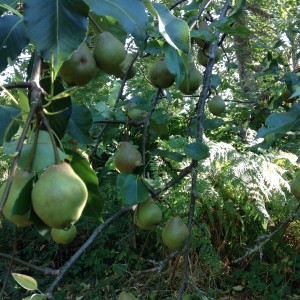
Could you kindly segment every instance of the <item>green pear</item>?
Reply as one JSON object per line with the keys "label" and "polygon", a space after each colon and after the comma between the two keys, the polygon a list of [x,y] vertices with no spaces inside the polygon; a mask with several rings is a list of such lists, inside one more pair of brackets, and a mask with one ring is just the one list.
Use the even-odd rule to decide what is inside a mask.
{"label": "green pear", "polygon": [[108,74],[115,75],[116,71],[120,70],[120,64],[124,61],[126,57],[126,52],[123,43],[114,36],[109,32],[106,31],[99,34],[96,39],[94,50],[94,57],[97,64],[100,69]]}
{"label": "green pear", "polygon": [[59,71],[59,74],[63,80],[67,83],[71,85],[75,85],[82,86],[86,84],[91,81],[94,77],[98,70],[95,60],[87,45],[84,42],[71,56],[68,60],[63,63]]}
{"label": "green pear", "polygon": [[[203,66],[206,67],[209,59],[208,55],[210,50],[210,46],[204,49],[200,49],[198,50],[197,59],[198,63]],[[220,48],[218,48],[216,49],[215,58],[215,63],[219,62],[222,54],[222,52]]]}
{"label": "green pear", "polygon": [[[29,226],[33,222],[29,218],[29,210],[21,215],[12,214],[12,211],[15,204],[22,191],[27,184],[32,180],[34,176],[33,173],[20,169],[19,168],[13,178],[12,184],[9,192],[8,197],[3,208],[3,213],[5,217],[19,227]],[[4,193],[7,183],[4,183],[0,189],[0,201]]]}
{"label": "green pear", "polygon": [[34,211],[45,224],[53,228],[63,229],[75,223],[80,217],[87,201],[88,193],[85,183],[82,180],[74,171],[67,161],[59,164],[50,165],[44,172],[34,185],[32,191],[32,203]]}
{"label": "green pear", "polygon": [[179,216],[175,216],[170,219],[163,230],[162,234],[162,238],[163,242],[169,249],[174,250],[181,250],[183,247],[189,235],[189,232],[187,227]]}
{"label": "green pear", "polygon": [[137,108],[137,104],[135,103],[130,103],[128,104],[127,113],[128,117],[132,120],[138,122],[144,120],[147,116],[148,112],[145,110]]}
{"label": "green pear", "polygon": [[129,142],[123,142],[119,145],[119,149],[115,156],[115,160],[114,158],[116,168],[122,173],[131,173],[136,167],[141,165],[142,163],[142,157],[140,152]]}
{"label": "green pear", "polygon": [[137,298],[131,293],[130,292],[128,293],[124,291],[122,291],[118,296],[117,300],[136,300]]}
{"label": "green pear", "polygon": [[76,236],[77,232],[77,231],[76,227],[72,224],[70,226],[62,229],[52,228],[51,233],[52,240],[59,244],[68,244],[72,242]]}
{"label": "green pear", "polygon": [[[127,53],[124,61],[119,65],[119,69],[114,75],[119,78],[123,80],[125,77],[126,72],[131,64],[132,61],[134,57],[134,54],[130,53]],[[131,79],[135,76],[137,72],[137,68],[135,63],[134,63],[129,70],[126,77],[127,80]]]}
{"label": "green pear", "polygon": [[208,108],[210,112],[211,113],[216,116],[218,116],[222,114],[225,111],[226,107],[225,103],[221,96],[215,95],[208,103]]}
{"label": "green pear", "polygon": [[293,180],[290,185],[291,191],[295,197],[296,197],[299,202],[300,202],[300,172],[298,172]]}
{"label": "green pear", "polygon": [[144,230],[151,230],[158,224],[159,224],[162,219],[162,213],[159,207],[151,197],[150,198],[143,202],[139,204],[138,205],[135,211],[135,224],[140,228]]}
{"label": "green pear", "polygon": [[200,71],[198,70],[193,62],[189,62],[189,67],[186,75],[184,79],[181,83],[179,87],[179,89],[182,93],[186,95],[190,95],[196,92],[202,83],[203,77]]}
{"label": "green pear", "polygon": [[154,64],[150,67],[149,72],[149,79],[150,81],[155,87],[160,88],[167,88],[171,86],[172,86],[175,81],[175,77],[168,69],[166,61],[164,57],[160,57],[155,60]]}

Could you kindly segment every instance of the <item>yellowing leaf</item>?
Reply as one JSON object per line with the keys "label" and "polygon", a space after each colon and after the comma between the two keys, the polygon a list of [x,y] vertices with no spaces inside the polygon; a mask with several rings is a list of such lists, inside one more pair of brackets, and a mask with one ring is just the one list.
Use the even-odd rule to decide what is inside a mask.
{"label": "yellowing leaf", "polygon": [[37,283],[35,279],[29,276],[22,274],[16,273],[12,273],[12,275],[15,280],[20,285],[24,288],[28,290],[36,290],[38,287]]}

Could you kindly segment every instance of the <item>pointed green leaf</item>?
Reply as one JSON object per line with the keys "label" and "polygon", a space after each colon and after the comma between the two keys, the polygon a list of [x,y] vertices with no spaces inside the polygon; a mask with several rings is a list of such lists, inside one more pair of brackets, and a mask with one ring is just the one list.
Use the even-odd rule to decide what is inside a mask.
{"label": "pointed green leaf", "polygon": [[190,33],[188,25],[184,20],[176,17],[168,10],[168,8],[161,4],[157,3],[153,3],[153,7],[154,7],[158,14],[159,30],[168,43],[176,49],[182,51],[188,55],[190,48]]}
{"label": "pointed green leaf", "polygon": [[73,169],[76,173],[85,183],[88,190],[88,199],[82,215],[98,218],[101,216],[102,211],[104,203],[103,197],[100,192],[98,187],[99,183],[98,178],[95,172],[91,167],[87,159],[82,156],[78,153],[74,151],[67,150],[67,153],[72,157],[70,163]]}
{"label": "pointed green leaf", "polygon": [[69,134],[80,143],[83,144],[89,144],[94,142],[91,138],[89,131],[93,123],[92,115],[89,109],[84,105],[78,104],[76,104],[72,106],[72,114],[68,124],[68,128],[67,129]]}
{"label": "pointed green leaf", "polygon": [[0,145],[2,145],[4,141],[5,135],[7,140],[10,140],[10,137],[18,131],[18,126],[14,127],[14,129],[9,136],[8,138],[7,134],[7,129],[14,120],[14,119],[20,112],[19,108],[15,106],[0,106]]}
{"label": "pointed green leaf", "polygon": [[45,60],[52,62],[51,61],[53,54],[54,64],[54,68],[56,75],[64,60],[68,58],[73,51],[77,49],[84,40],[86,36],[88,21],[87,19],[88,11],[87,7],[83,7],[81,3],[77,1],[59,1],[45,0],[41,1],[31,0],[24,0],[24,21],[27,35]]}
{"label": "pointed green leaf", "polygon": [[19,56],[23,48],[27,46],[29,41],[25,33],[24,25],[23,23],[23,19],[17,16],[13,15],[7,15],[0,18],[0,72],[4,70],[7,66],[8,62],[8,58],[12,60]]}
{"label": "pointed green leaf", "polygon": [[106,16],[110,16],[116,19],[121,25],[124,30],[132,35],[135,39],[136,44],[143,49],[145,40],[148,20],[144,5],[143,5],[142,1],[138,0],[84,0],[93,12],[99,15]]}
{"label": "pointed green leaf", "polygon": [[143,202],[144,201],[149,197],[149,194],[147,189],[143,182],[134,175],[132,174],[119,174],[117,178],[117,185],[119,190],[119,194],[122,200],[125,205],[132,205]]}
{"label": "pointed green leaf", "polygon": [[29,276],[22,274],[16,273],[12,273],[12,275],[15,281],[24,288],[28,290],[36,290],[38,287],[37,283],[35,279]]}
{"label": "pointed green leaf", "polygon": [[209,147],[206,145],[200,142],[195,142],[186,146],[184,150],[185,154],[189,157],[195,160],[199,160],[204,159],[209,157]]}

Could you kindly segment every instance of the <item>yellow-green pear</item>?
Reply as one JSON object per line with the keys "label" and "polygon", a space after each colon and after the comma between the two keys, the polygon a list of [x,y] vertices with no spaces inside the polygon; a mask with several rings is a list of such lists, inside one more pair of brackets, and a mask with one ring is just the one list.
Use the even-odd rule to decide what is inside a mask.
{"label": "yellow-green pear", "polygon": [[[210,50],[210,45],[209,47],[204,49],[204,50],[199,48],[197,56],[197,60],[199,64],[205,67],[206,67],[209,59],[208,55]],[[222,54],[221,48],[220,50],[219,46],[216,50],[215,55],[215,63],[219,62]]]}
{"label": "yellow-green pear", "polygon": [[190,95],[196,92],[202,83],[203,77],[200,71],[198,70],[193,62],[189,62],[189,67],[186,75],[184,79],[181,83],[179,87],[179,89],[183,94]]}
{"label": "yellow-green pear", "polygon": [[[29,210],[21,215],[13,215],[12,212],[14,206],[17,200],[25,186],[33,179],[34,175],[33,173],[20,169],[18,169],[15,174],[13,178],[12,184],[9,192],[8,197],[3,208],[3,213],[5,217],[19,227],[23,227],[28,226],[33,223],[29,218]],[[0,188],[0,200],[2,199],[7,183],[6,181]]]}
{"label": "yellow-green pear", "polygon": [[86,204],[88,195],[87,187],[80,177],[75,173],[70,164],[66,162],[61,163],[48,166],[44,172],[34,185],[32,191],[32,203],[34,211],[45,224],[53,228],[62,229],[67,227],[74,223],[79,219]]}
{"label": "yellow-green pear", "polygon": [[68,244],[72,242],[76,236],[77,232],[75,225],[71,224],[70,226],[62,229],[52,228],[51,233],[52,240],[59,244]]}
{"label": "yellow-green pear", "polygon": [[162,214],[161,210],[154,200],[150,197],[145,201],[141,203],[140,202],[135,210],[134,218],[135,220],[135,224],[140,228],[144,230],[151,230],[158,224],[159,224],[162,219]]}
{"label": "yellow-green pear", "polygon": [[187,227],[179,216],[175,216],[170,219],[163,230],[162,234],[162,238],[163,242],[169,249],[174,250],[181,250],[183,247],[189,235],[189,232]]}
{"label": "yellow-green pear", "polygon": [[166,61],[164,57],[160,57],[155,60],[154,64],[150,67],[149,72],[149,79],[150,81],[155,87],[160,88],[167,88],[171,86],[172,86],[175,81],[175,77],[168,69]]}
{"label": "yellow-green pear", "polygon": [[225,111],[226,107],[225,103],[222,97],[217,95],[216,94],[208,103],[208,108],[210,112],[211,113],[216,116],[218,116],[222,114]]}
{"label": "yellow-green pear", "polygon": [[86,84],[91,81],[94,77],[98,70],[95,60],[87,45],[83,42],[78,49],[72,54],[70,58],[63,63],[59,71],[59,74],[63,80],[67,83],[71,85],[75,85],[82,86]]}
{"label": "yellow-green pear", "polygon": [[117,170],[122,173],[131,173],[134,169],[142,164],[142,157],[140,152],[129,142],[123,142],[119,145],[119,149],[116,154],[114,159]]}
{"label": "yellow-green pear", "polygon": [[97,36],[94,49],[94,57],[99,69],[109,74],[114,75],[120,68],[120,64],[124,61],[126,57],[126,52],[123,43],[108,31],[104,31]]}
{"label": "yellow-green pear", "polygon": [[[119,69],[114,75],[119,78],[123,80],[125,77],[126,72],[131,64],[134,57],[134,54],[130,53],[127,53],[124,61],[119,65]],[[135,76],[137,72],[137,68],[135,62],[134,62],[132,66],[130,68],[127,74],[126,78],[127,80],[131,79]]]}

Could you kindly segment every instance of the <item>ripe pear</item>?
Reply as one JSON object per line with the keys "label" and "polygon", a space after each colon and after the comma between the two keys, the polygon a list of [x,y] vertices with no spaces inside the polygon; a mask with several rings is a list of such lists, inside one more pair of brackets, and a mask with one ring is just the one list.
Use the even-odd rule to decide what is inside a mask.
{"label": "ripe pear", "polygon": [[300,202],[300,172],[298,172],[293,180],[290,185],[291,191],[295,197],[296,197],[299,202]]}
{"label": "ripe pear", "polygon": [[210,112],[211,113],[216,116],[218,116],[222,114],[225,111],[226,107],[225,103],[221,96],[215,95],[208,103],[208,108]]}
{"label": "ripe pear", "polygon": [[[213,30],[210,28],[205,20],[203,20],[199,23],[198,28],[199,31],[204,30],[210,32],[208,33],[213,33]],[[198,46],[202,48],[207,44],[210,43],[205,40],[199,37],[194,37],[194,40]]]}
{"label": "ripe pear", "polygon": [[[198,63],[203,66],[206,67],[209,59],[208,54],[209,54],[210,46],[209,47],[204,49],[205,50],[201,49],[198,50],[197,59]],[[221,49],[219,48],[217,48],[215,54],[215,63],[216,63],[220,60],[222,53]]]}
{"label": "ripe pear", "polygon": [[154,64],[150,67],[149,72],[149,79],[150,81],[155,87],[160,88],[167,88],[171,86],[172,86],[175,81],[175,77],[168,69],[166,61],[164,57],[160,57],[155,60]]}
{"label": "ripe pear", "polygon": [[179,89],[183,94],[190,95],[197,91],[201,84],[203,79],[203,77],[200,71],[198,70],[193,62],[190,62],[188,71],[184,79],[181,83],[179,87]]}
{"label": "ripe pear", "polygon": [[137,298],[131,293],[130,292],[128,293],[124,291],[122,291],[119,295],[117,299],[118,300],[136,300]]}
{"label": "ripe pear", "polygon": [[142,163],[142,157],[140,152],[129,142],[123,142],[119,145],[119,149],[115,156],[115,165],[119,172],[124,173],[131,173],[136,167],[141,165]]}
{"label": "ripe pear", "polygon": [[69,227],[61,229],[53,228],[52,227],[51,233],[52,240],[59,244],[68,244],[72,242],[76,236],[77,232],[77,230],[76,228],[72,223]]}
{"label": "ripe pear", "polygon": [[140,228],[144,230],[151,230],[158,224],[159,224],[162,219],[162,213],[159,207],[152,198],[150,198],[145,201],[139,204],[136,209],[135,212],[135,224]]}
{"label": "ripe pear", "polygon": [[189,232],[187,227],[179,216],[175,216],[170,219],[163,230],[162,235],[163,242],[169,249],[174,250],[178,250],[182,249],[189,235]]}
{"label": "ripe pear", "polygon": [[[3,213],[5,217],[19,227],[24,227],[28,226],[33,223],[29,218],[29,210],[21,215],[12,215],[12,211],[15,204],[23,189],[30,181],[34,177],[33,173],[20,169],[18,169],[13,179],[7,199],[3,208]],[[4,193],[5,189],[7,183],[4,183],[0,189],[0,201]]]}
{"label": "ripe pear", "polygon": [[70,165],[66,162],[63,162],[59,164],[50,165],[44,172],[35,184],[34,184],[32,192],[32,203],[34,211],[45,224],[53,228],[63,229],[75,223],[80,217],[87,201],[88,193],[85,183],[82,180],[74,171]]}
{"label": "ripe pear", "polygon": [[114,75],[116,71],[120,69],[120,64],[125,60],[126,56],[126,52],[124,46],[120,40],[119,40],[109,32],[106,31],[99,34],[96,39],[94,50],[94,57],[99,68],[103,71],[109,74]]}
{"label": "ripe pear", "polygon": [[[119,78],[123,80],[125,77],[126,72],[131,64],[134,57],[134,55],[130,53],[127,53],[124,61],[120,64],[119,69],[114,75]],[[135,63],[133,63],[133,64],[129,70],[126,77],[127,80],[131,79],[135,76],[137,72],[137,68]]]}
{"label": "ripe pear", "polygon": [[82,86],[86,84],[92,80],[98,70],[95,60],[87,45],[84,42],[71,56],[68,60],[63,63],[59,71],[59,74],[63,80],[67,83],[71,85],[75,85]]}

